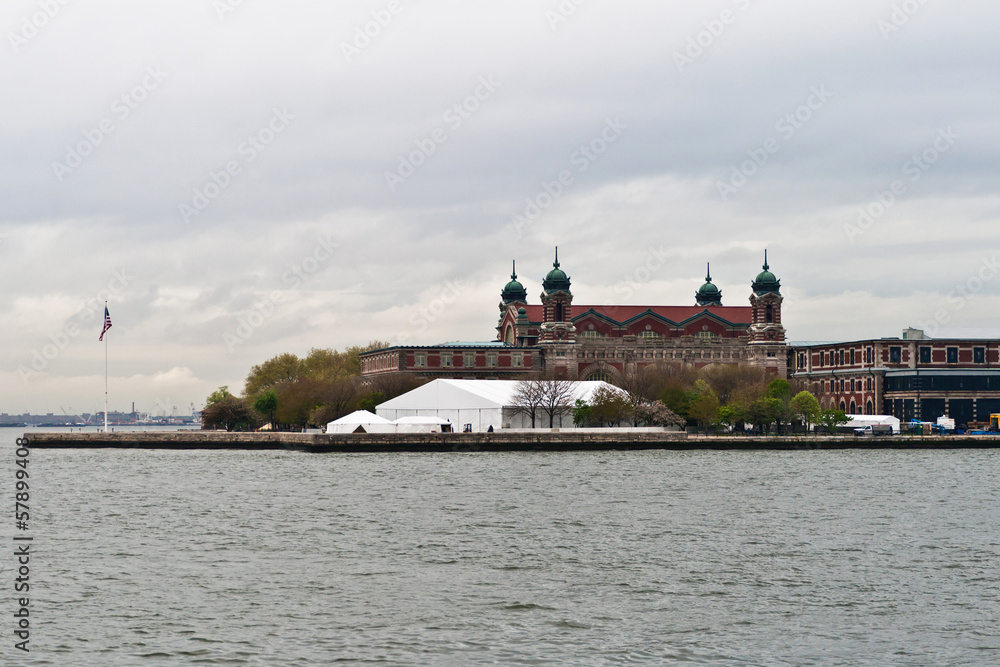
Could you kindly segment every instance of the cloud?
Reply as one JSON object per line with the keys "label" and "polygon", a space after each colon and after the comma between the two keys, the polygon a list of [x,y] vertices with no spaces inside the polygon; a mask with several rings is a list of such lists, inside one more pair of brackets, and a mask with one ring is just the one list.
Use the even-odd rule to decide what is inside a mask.
{"label": "cloud", "polygon": [[[924,4],[886,35],[897,2],[838,2],[585,3],[565,15],[558,2],[408,3],[387,22],[382,0],[344,5],[238,3],[220,16],[211,3],[183,0],[155,12],[101,0],[67,4],[26,43],[1,53],[0,82],[10,103],[0,109],[0,268],[4,282],[3,372],[14,373],[74,323],[81,328],[46,366],[48,395],[5,384],[0,401],[49,411],[56,397],[80,405],[93,397],[84,379],[99,375],[103,361],[94,323],[80,321],[90,301],[102,301],[116,270],[134,276],[123,290],[110,294],[115,375],[149,382],[164,368],[191,368],[202,384],[176,384],[182,406],[222,383],[239,387],[248,367],[280,352],[356,344],[409,332],[424,341],[492,338],[498,296],[513,257],[534,301],[557,244],[579,302],[620,300],[619,284],[656,247],[671,259],[628,298],[644,303],[689,304],[708,260],[729,305],[745,300],[765,247],[787,293],[785,315],[791,339],[894,335],[919,304],[945,300],[997,241],[1000,91],[992,5],[983,0]],[[997,286],[990,282],[953,317],[955,326],[989,326]],[[565,169],[573,181],[516,237],[510,224]],[[445,136],[394,192],[384,177],[437,131]],[[628,128],[583,169],[573,159],[616,117]],[[959,138],[913,181],[905,166],[950,128]],[[859,236],[845,233],[898,179],[907,186]],[[37,3],[5,4],[0,25],[16,35]],[[433,321],[423,315],[450,281],[465,286]],[[382,16],[367,45],[348,61],[342,47]],[[241,344],[227,347],[226,339],[249,317],[261,322]],[[310,272],[303,269],[322,238],[338,246]],[[675,57],[694,42],[702,51],[679,72]],[[199,192],[209,201],[187,222],[181,212]],[[736,169],[746,180],[724,199],[719,191]],[[465,109],[484,77],[500,85]],[[271,127],[277,109],[294,116],[280,132]],[[86,151],[68,174],[52,167]],[[823,104],[809,104],[817,89],[831,92]],[[448,120],[459,104],[461,124]]]}

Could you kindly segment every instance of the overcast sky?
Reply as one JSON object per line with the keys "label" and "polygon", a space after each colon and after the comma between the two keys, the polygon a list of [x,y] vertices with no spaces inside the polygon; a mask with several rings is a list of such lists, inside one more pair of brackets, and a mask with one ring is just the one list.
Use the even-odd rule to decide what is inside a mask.
{"label": "overcast sky", "polygon": [[725,305],[745,305],[766,247],[772,270],[781,279],[787,335],[795,341],[893,336],[906,326],[996,328],[999,303],[1000,4],[987,0],[693,0],[680,2],[572,0],[305,2],[178,0],[168,3],[11,1],[0,7],[0,145],[0,269],[3,273],[0,412],[88,412],[103,406],[105,346],[97,341],[107,297],[113,325],[109,335],[110,408],[186,412],[220,384],[239,389],[250,366],[278,354],[383,341],[423,343],[494,338],[499,296],[513,260],[534,304],[557,244],[577,302],[692,306],[708,261]]}

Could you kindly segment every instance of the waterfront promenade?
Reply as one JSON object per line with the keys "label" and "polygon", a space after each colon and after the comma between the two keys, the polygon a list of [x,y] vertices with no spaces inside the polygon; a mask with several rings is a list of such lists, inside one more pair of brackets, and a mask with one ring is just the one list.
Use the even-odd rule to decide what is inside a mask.
{"label": "waterfront promenade", "polygon": [[853,449],[1000,449],[1000,436],[910,436],[868,437],[815,435],[801,436],[710,436],[673,432],[563,432],[541,429],[535,432],[456,433],[414,434],[311,434],[278,432],[236,433],[190,430],[150,432],[72,433],[48,432],[29,433],[24,436],[32,448],[73,448],[263,450],[287,450],[317,453],[400,452],[564,451],[641,450],[828,450]]}

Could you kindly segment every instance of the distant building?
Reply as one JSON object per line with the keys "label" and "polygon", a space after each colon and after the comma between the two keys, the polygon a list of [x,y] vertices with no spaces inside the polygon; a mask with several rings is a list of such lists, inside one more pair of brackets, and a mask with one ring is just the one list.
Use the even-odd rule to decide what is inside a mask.
{"label": "distant building", "polygon": [[756,365],[779,377],[787,377],[787,349],[781,311],[780,281],[770,271],[765,254],[763,269],[751,284],[748,306],[723,306],[721,291],[712,283],[709,271],[691,306],[575,305],[569,277],[560,266],[557,250],[553,266],[544,279],[539,304],[529,304],[528,296],[515,271],[501,293],[496,339],[486,343],[449,343],[431,346],[395,346],[361,355],[363,376],[403,373],[426,379],[440,378],[515,379],[541,370],[569,380],[600,380],[618,383],[627,374],[657,363],[667,361],[690,363],[699,368],[715,363]]}
{"label": "distant building", "polygon": [[883,338],[843,342],[799,343],[789,346],[789,366],[792,378],[804,380],[823,408],[839,408],[849,413],[894,415],[905,422],[914,419],[933,421],[942,414],[954,419],[960,428],[972,421],[988,422],[990,413],[1000,413],[1000,339],[952,338],[929,339],[920,330],[907,329],[900,338]]}

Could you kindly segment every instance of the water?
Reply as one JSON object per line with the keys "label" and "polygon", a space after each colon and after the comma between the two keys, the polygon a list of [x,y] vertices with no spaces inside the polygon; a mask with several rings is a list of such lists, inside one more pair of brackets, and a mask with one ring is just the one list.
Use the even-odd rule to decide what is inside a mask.
{"label": "water", "polygon": [[[32,652],[25,658],[12,650],[12,604],[5,595],[0,624],[4,656],[32,665],[314,665],[342,663],[465,665],[493,664],[932,665],[1000,663],[1000,499],[997,451],[485,453],[481,454],[317,455],[289,452],[34,450],[32,454]],[[9,462],[17,433],[1,434]],[[0,483],[9,495],[14,481],[9,463]],[[13,559],[0,559],[8,592]],[[9,518],[3,527],[6,545],[14,531]]]}

